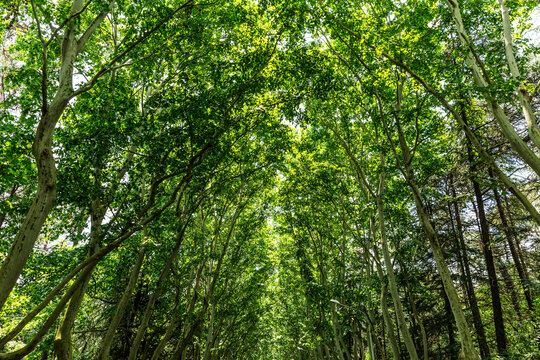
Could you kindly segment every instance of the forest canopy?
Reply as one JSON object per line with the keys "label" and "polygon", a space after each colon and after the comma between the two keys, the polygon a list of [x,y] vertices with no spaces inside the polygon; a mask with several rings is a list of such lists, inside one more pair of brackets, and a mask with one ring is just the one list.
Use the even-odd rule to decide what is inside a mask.
{"label": "forest canopy", "polygon": [[395,359],[539,359],[540,353],[540,8],[536,0],[234,0],[230,1],[162,0],[1,0],[0,17],[0,359],[152,359],[354,360]]}

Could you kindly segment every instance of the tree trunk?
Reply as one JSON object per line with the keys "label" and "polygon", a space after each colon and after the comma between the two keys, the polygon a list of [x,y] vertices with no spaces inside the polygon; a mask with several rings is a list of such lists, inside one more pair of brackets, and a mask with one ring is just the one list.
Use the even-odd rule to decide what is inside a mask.
{"label": "tree trunk", "polygon": [[337,318],[336,314],[335,303],[331,301],[330,305],[331,309],[331,318],[332,328],[334,336],[334,341],[336,349],[336,351],[338,354],[340,360],[345,360],[344,353],[344,349],[342,349],[341,343],[342,343],[341,339],[341,335],[337,327]]}
{"label": "tree trunk", "polygon": [[0,311],[7,300],[11,291],[15,285],[32,251],[36,241],[56,199],[56,170],[52,147],[52,136],[55,126],[68,102],[68,97],[57,95],[40,121],[37,134],[33,145],[33,149],[38,172],[38,184],[36,194],[32,204],[19,230],[16,235],[8,254],[4,260],[0,269]]}
{"label": "tree trunk", "polygon": [[489,227],[485,213],[484,204],[479,182],[475,177],[477,173],[477,168],[474,162],[474,158],[470,144],[470,142],[467,142],[467,149],[469,164],[472,176],[471,180],[475,197],[477,203],[478,211],[477,215],[480,223],[480,234],[485,262],[488,274],[491,293],[497,347],[499,354],[504,354],[506,350],[507,344],[504,322],[502,314],[502,307],[500,297],[500,292],[496,272],[490,236]]}
{"label": "tree trunk", "polygon": [[370,357],[370,359],[375,359],[375,350],[373,344],[373,340],[372,331],[370,326],[368,326],[368,346]]}
{"label": "tree trunk", "polygon": [[[512,147],[519,155],[524,162],[528,164],[533,171],[540,176],[540,159],[527,145],[516,132],[502,108],[491,98],[486,95],[488,93],[483,93],[488,106],[497,122],[501,131]],[[472,70],[475,84],[481,88],[487,88],[489,85],[489,81],[482,70],[479,58],[474,54],[472,45],[469,39],[461,17],[461,11],[459,7],[458,0],[446,0],[452,14],[455,23],[459,38],[462,44],[467,50],[466,62]]]}
{"label": "tree trunk", "polygon": [[510,21],[509,13],[504,0],[498,0],[501,10],[503,30],[503,34],[505,46],[505,51],[508,65],[513,79],[520,83],[516,91],[521,108],[527,124],[529,137],[534,143],[538,150],[540,150],[540,130],[539,130],[536,117],[532,109],[529,101],[525,96],[526,91],[521,80],[521,75],[514,56],[514,55],[511,20]]}
{"label": "tree trunk", "polygon": [[[474,346],[468,324],[463,311],[462,306],[452,280],[451,275],[445,260],[438,236],[434,229],[429,215],[422,199],[420,189],[417,185],[411,165],[412,160],[411,153],[406,141],[399,119],[400,95],[400,90],[398,93],[398,102],[396,106],[397,112],[396,121],[402,157],[401,165],[404,169],[403,173],[412,193],[420,224],[424,231],[431,247],[438,271],[440,276],[452,310],[460,338],[463,357],[468,360],[476,360],[480,358]],[[398,157],[396,161],[400,161]]]}
{"label": "tree trunk", "polygon": [[412,292],[412,288],[411,288],[407,272],[406,267],[402,265],[402,267],[404,270],[404,275],[406,283],[408,290],[408,296],[411,307],[413,314],[413,316],[418,324],[420,329],[421,337],[423,352],[423,359],[428,360],[428,347],[427,336],[424,325],[416,306]]}
{"label": "tree trunk", "polygon": [[504,264],[499,254],[499,258],[498,267],[500,272],[502,276],[502,279],[508,292],[510,295],[514,309],[519,320],[522,321],[523,319],[523,315],[521,311],[520,304],[520,300],[517,293],[516,289],[506,266],[508,265]]}
{"label": "tree trunk", "polygon": [[[151,360],[159,360],[164,349],[172,336],[178,325],[178,321],[179,313],[178,309],[173,309],[174,313],[166,330],[165,334],[154,351]],[[186,298],[187,305],[186,308],[186,314],[191,314],[194,307],[198,298],[198,290],[201,276],[204,266],[205,262],[201,262],[198,267],[196,273],[194,277],[193,294],[190,299]],[[193,279],[190,279],[189,285],[193,282]],[[189,288],[187,292],[189,298],[190,292]]]}
{"label": "tree trunk", "polygon": [[453,182],[451,182],[450,187],[453,200],[452,203],[454,210],[455,217],[457,228],[459,251],[463,260],[463,265],[464,271],[463,276],[465,280],[466,292],[469,302],[473,318],[473,322],[477,335],[480,352],[482,359],[486,359],[490,358],[490,352],[484,329],[472,280],[468,255],[466,249],[461,218],[456,198],[456,191]]}
{"label": "tree trunk", "polygon": [[444,288],[448,298],[456,323],[460,337],[463,354],[467,360],[480,358],[475,349],[472,340],[468,324],[462,309],[460,301],[452,280],[450,272],[446,264],[441,246],[437,235],[433,227],[422,200],[421,201],[419,190],[415,183],[411,181],[410,185],[413,190],[413,196],[415,201],[417,212],[419,215],[421,225],[425,232],[432,249],[439,273],[443,282]]}
{"label": "tree trunk", "polygon": [[[387,286],[385,281],[384,276],[380,262],[380,257],[377,249],[375,244],[373,242],[372,247],[375,259],[374,258],[375,262],[378,276],[381,283],[381,292],[380,299],[381,311],[383,316],[384,322],[388,331],[388,339],[390,343],[391,348],[393,357],[396,360],[400,359],[399,345],[395,337],[393,323],[389,313],[386,301],[387,301]],[[375,233],[375,221],[372,217],[370,220],[371,238],[374,239]]]}
{"label": "tree trunk", "polygon": [[[35,197],[29,210],[15,238],[8,254],[0,267],[0,310],[2,309],[18,279],[33,249],[34,245],[49,214],[56,200],[56,170],[52,142],[53,135],[56,125],[73,94],[73,67],[77,56],[87,40],[79,42],[76,38],[76,33],[79,21],[72,21],[67,24],[62,43],[58,87],[54,97],[50,104],[47,104],[46,93],[47,93],[46,62],[43,68],[43,99],[42,114],[37,129],[35,138],[32,147],[33,154],[36,161],[38,183]],[[71,5],[70,16],[82,11],[83,0],[73,0]],[[86,30],[87,35],[91,36],[95,28]],[[45,62],[47,49],[43,43],[44,60]],[[94,23],[99,26],[99,21]]]}
{"label": "tree trunk", "polygon": [[[79,310],[83,300],[89,282],[93,272],[89,272],[79,287],[73,295],[63,318],[61,321],[54,339],[54,346],[58,360],[73,360],[72,341],[72,330]],[[91,226],[89,248],[87,258],[89,258],[99,250],[99,241],[101,225],[105,215],[105,212],[99,199],[95,199],[92,203],[91,220]]]}
{"label": "tree trunk", "polygon": [[458,353],[456,346],[455,338],[454,334],[453,321],[451,313],[451,309],[450,304],[443,287],[442,290],[442,295],[444,299],[446,315],[446,323],[448,335],[449,343],[448,349],[449,353],[449,358],[453,360],[457,359]]}
{"label": "tree trunk", "polygon": [[408,352],[411,359],[418,360],[417,352],[406,322],[396,282],[387,242],[386,227],[385,229],[383,206],[381,195],[384,179],[384,173],[381,176],[381,183],[378,196],[377,197],[377,203],[379,227],[381,238],[384,262],[387,272],[388,281],[390,286],[390,290],[396,312],[396,316],[399,328],[403,337]]}
{"label": "tree trunk", "polygon": [[103,338],[100,353],[98,357],[101,360],[107,360],[109,357],[110,348],[112,344],[116,330],[118,327],[122,319],[136,284],[145,256],[144,247],[141,247],[136,261],[131,272],[129,280],[121,299],[118,304],[115,313]]}
{"label": "tree trunk", "polygon": [[161,291],[162,282],[165,280],[168,275],[172,265],[172,263],[176,257],[184,238],[184,233],[187,227],[187,222],[179,230],[176,241],[176,244],[163,268],[159,277],[156,282],[155,288],[146,307],[135,337],[131,345],[128,358],[130,360],[135,360],[140,346],[147,329],[152,313],[154,305],[158,298]]}
{"label": "tree trunk", "polygon": [[[213,351],[213,346],[219,332],[219,324],[217,329],[215,329],[215,325],[216,307],[217,307],[215,301],[212,305],[212,308],[209,321],[207,336],[205,349],[203,355],[203,360],[209,360]],[[219,322],[221,323],[222,318]]]}
{"label": "tree trunk", "polygon": [[[519,257],[518,252],[515,246],[506,214],[506,212],[503,205],[498,191],[496,187],[493,187],[493,192],[499,214],[500,220],[501,218],[502,229],[505,235],[509,249],[521,283],[528,306],[530,312],[533,313],[534,309],[533,301],[531,293],[529,286],[529,280],[527,275],[523,268],[521,260]],[[493,174],[490,168],[490,176],[493,180]]]}

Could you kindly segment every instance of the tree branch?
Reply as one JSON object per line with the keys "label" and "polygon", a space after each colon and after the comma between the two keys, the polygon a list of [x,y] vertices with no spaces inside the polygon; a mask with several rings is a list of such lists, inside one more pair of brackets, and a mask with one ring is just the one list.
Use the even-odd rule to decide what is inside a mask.
{"label": "tree branch", "polygon": [[49,40],[46,42],[45,47],[48,47],[52,41],[56,36],[61,29],[67,25],[69,21],[76,17],[80,15],[85,11],[92,1],[93,0],[88,0],[86,4],[83,6],[81,10],[76,12],[72,14],[62,22],[62,23],[52,34]]}
{"label": "tree branch", "polygon": [[[104,11],[103,11],[97,15],[94,19],[77,42],[77,46],[76,53],[78,54],[82,50],[89,39],[96,30],[100,25],[101,23],[105,18],[108,12]],[[109,9],[113,6],[114,2],[114,0],[113,0],[108,4],[108,9]]]}
{"label": "tree branch", "polygon": [[35,19],[38,31],[39,38],[41,42],[42,46],[42,79],[41,83],[42,101],[42,116],[46,113],[48,108],[47,93],[47,46],[42,33],[41,29],[41,25],[38,17],[34,0],[31,0],[32,9],[33,15]]}
{"label": "tree branch", "polygon": [[194,0],[188,0],[183,4],[181,5],[170,14],[163,19],[151,29],[134,42],[119,54],[109,61],[110,62],[100,70],[85,84],[71,94],[70,97],[71,98],[75,97],[91,89],[95,84],[99,78],[111,71],[114,64],[116,63],[137,46],[148,38],[172,18],[181,10],[192,3]]}

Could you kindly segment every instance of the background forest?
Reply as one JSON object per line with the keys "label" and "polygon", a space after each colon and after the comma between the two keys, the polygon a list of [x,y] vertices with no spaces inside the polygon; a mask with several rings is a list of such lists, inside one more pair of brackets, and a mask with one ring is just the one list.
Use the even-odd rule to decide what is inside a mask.
{"label": "background forest", "polygon": [[394,359],[540,359],[540,196],[540,10],[535,0],[212,0],[0,0],[0,359],[261,359]]}

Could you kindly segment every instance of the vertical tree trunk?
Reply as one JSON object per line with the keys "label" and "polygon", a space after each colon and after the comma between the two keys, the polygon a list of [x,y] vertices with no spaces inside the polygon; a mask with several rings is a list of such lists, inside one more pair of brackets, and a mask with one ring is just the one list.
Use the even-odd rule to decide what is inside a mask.
{"label": "vertical tree trunk", "polygon": [[414,317],[415,317],[420,329],[422,346],[423,350],[423,359],[428,360],[428,347],[427,336],[423,322],[418,311],[414,300],[415,300],[412,294],[412,289],[409,281],[408,274],[406,270],[405,271],[406,267],[402,265],[402,267],[404,270],[404,275],[407,287],[408,288],[409,300]]}
{"label": "vertical tree trunk", "polygon": [[478,209],[478,216],[480,224],[480,233],[484,257],[488,274],[489,282],[491,293],[497,347],[499,354],[505,354],[507,343],[502,312],[502,307],[500,297],[500,292],[497,278],[489,229],[484,207],[484,203],[479,181],[474,177],[478,174],[469,140],[467,143],[467,149],[469,164],[472,176],[471,180]]}
{"label": "vertical tree trunk", "polygon": [[[389,313],[386,301],[387,301],[387,287],[381,265],[380,261],[380,257],[375,243],[373,243],[372,248],[374,255],[377,272],[379,279],[381,283],[381,292],[380,299],[381,311],[383,316],[384,322],[388,331],[388,339],[390,343],[392,354],[395,360],[399,360],[400,358],[399,346],[394,333],[394,328],[392,320]],[[375,232],[375,220],[372,218],[370,218],[370,234],[372,239],[374,240]]]}
{"label": "vertical tree trunk", "polygon": [[[201,275],[204,268],[205,262],[203,262],[198,265],[194,278],[190,279],[186,299],[186,314],[191,314],[194,307],[198,298],[198,291]],[[173,309],[174,313],[163,337],[160,341],[155,349],[153,354],[151,360],[159,360],[163,351],[174,332],[178,326],[178,318],[180,315],[178,309]],[[193,282],[194,281],[193,287],[192,288],[193,294],[190,298],[191,291],[189,287]]]}
{"label": "vertical tree trunk", "polygon": [[446,323],[449,342],[448,350],[449,352],[449,358],[453,360],[457,359],[458,353],[456,347],[456,343],[454,333],[453,322],[450,304],[443,287],[442,290],[442,295],[444,299],[446,314]]}
{"label": "vertical tree trunk", "polygon": [[498,268],[502,276],[502,279],[508,292],[510,295],[514,309],[519,320],[523,320],[523,315],[521,311],[520,304],[520,300],[513,282],[506,265],[502,260],[500,255],[498,255],[499,259],[498,264]]}
{"label": "vertical tree trunk", "polygon": [[439,274],[441,277],[458,329],[462,346],[463,356],[467,359],[480,359],[474,347],[471,336],[468,324],[462,309],[458,295],[451,278],[450,272],[446,264],[441,246],[437,235],[433,227],[422,200],[421,199],[419,190],[415,183],[409,179],[410,183],[412,189],[417,211],[419,215],[421,225],[425,232],[431,247],[437,266]]}
{"label": "vertical tree trunk", "polygon": [[375,359],[375,350],[373,344],[373,339],[371,328],[372,327],[368,326],[368,350],[369,348],[370,359]]}
{"label": "vertical tree trunk", "polygon": [[213,343],[214,335],[214,330],[215,332],[214,326],[216,311],[216,304],[217,303],[213,302],[211,308],[211,309],[208,328],[207,333],[207,337],[206,341],[205,348],[202,359],[205,360],[209,360],[209,358],[212,352]]}
{"label": "vertical tree trunk", "polygon": [[[370,355],[372,359],[375,359],[374,355],[375,353],[376,347],[381,347],[381,353],[384,360],[384,351],[382,350],[382,346],[379,346],[378,339],[376,336],[376,330],[373,321],[374,316],[372,310],[367,310],[365,314],[367,319],[368,345]],[[364,265],[366,273],[367,283],[371,283],[372,273],[372,258],[369,254],[368,246],[364,244],[363,249]],[[372,309],[372,294],[373,293],[369,292],[368,297],[368,309]],[[370,226],[368,230],[369,233],[368,236],[370,239],[372,233],[374,224],[370,218]],[[375,347],[373,343],[375,335]]]}
{"label": "vertical tree trunk", "polygon": [[461,218],[456,198],[456,193],[454,184],[452,181],[450,184],[451,193],[453,198],[452,204],[454,209],[459,245],[458,247],[463,261],[465,283],[466,285],[466,292],[470,305],[473,318],[473,322],[477,335],[480,352],[482,359],[487,359],[491,356],[484,329],[472,280],[468,255],[466,249]]}
{"label": "vertical tree trunk", "polygon": [[336,351],[338,354],[340,360],[345,360],[344,353],[344,349],[342,349],[341,343],[342,343],[341,339],[341,335],[337,327],[337,318],[336,314],[335,303],[333,302],[332,301],[330,305],[331,309],[331,318],[332,328],[334,336],[334,341],[336,349]]}
{"label": "vertical tree trunk", "polygon": [[[513,239],[508,221],[505,210],[503,205],[498,191],[496,187],[493,187],[493,192],[502,226],[502,230],[505,235],[509,249],[521,283],[528,306],[529,310],[531,313],[534,311],[534,307],[530,289],[529,286],[529,280],[527,275],[523,268],[521,260],[519,257],[518,252],[514,244]],[[489,173],[491,178],[493,179],[493,173],[491,169],[489,169]]]}

